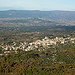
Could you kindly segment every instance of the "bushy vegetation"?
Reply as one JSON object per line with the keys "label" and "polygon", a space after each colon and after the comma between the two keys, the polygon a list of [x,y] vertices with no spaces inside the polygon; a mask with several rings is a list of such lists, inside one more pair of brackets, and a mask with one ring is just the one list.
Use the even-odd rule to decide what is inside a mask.
{"label": "bushy vegetation", "polygon": [[[0,75],[75,75],[75,43],[70,43],[72,42],[64,44],[59,44],[59,43],[54,46],[50,48],[45,48],[44,52],[42,49],[44,47],[40,47],[40,48],[42,50],[38,51],[36,49],[31,51],[27,51],[27,52],[22,50],[18,51],[20,52],[16,54],[15,53],[7,54],[0,55]],[[0,23],[0,44],[1,46],[3,42],[4,47],[6,45],[12,44],[12,42],[16,42],[17,44],[15,46],[20,44],[20,42],[25,42],[23,41],[30,42],[37,40],[42,39],[46,36],[47,36],[52,39],[53,38],[58,37],[62,37],[64,38],[69,36],[70,37],[75,37],[75,26],[62,26],[50,25],[48,24],[52,22],[50,21],[45,21],[41,19],[41,20],[42,21],[37,24],[35,23],[35,27],[33,21],[36,22],[34,21],[41,21],[37,18],[33,18],[28,20],[23,19],[11,20],[4,20],[2,26]],[[20,25],[24,23],[27,23],[28,26]],[[2,48],[0,48],[0,54],[2,54]],[[47,23],[47,26],[42,25],[44,24]],[[30,23],[32,23],[32,26],[30,26]],[[6,25],[4,24],[7,23]]]}
{"label": "bushy vegetation", "polygon": [[0,66],[1,64],[0,68],[0,72],[1,74],[5,74],[10,75],[8,74],[13,75],[11,74],[18,75],[36,75],[34,74],[39,75],[37,74],[42,75],[51,75],[49,74],[53,75],[57,74],[55,75],[70,75],[68,74],[73,75],[75,74],[75,54],[74,56],[75,50],[60,50],[62,51],[59,51],[47,52],[48,51],[44,52],[46,51],[40,52],[36,51],[22,52],[18,54],[6,55],[0,56]]}

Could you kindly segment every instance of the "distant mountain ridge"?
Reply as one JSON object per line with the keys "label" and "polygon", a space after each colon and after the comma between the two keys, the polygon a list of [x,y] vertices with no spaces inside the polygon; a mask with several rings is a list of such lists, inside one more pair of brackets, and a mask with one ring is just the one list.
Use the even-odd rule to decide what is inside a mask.
{"label": "distant mountain ridge", "polygon": [[75,11],[46,11],[32,10],[9,10],[7,11],[0,11],[0,18],[29,18],[36,17],[48,19],[57,20],[63,19],[64,20],[71,20],[71,21],[75,20]]}

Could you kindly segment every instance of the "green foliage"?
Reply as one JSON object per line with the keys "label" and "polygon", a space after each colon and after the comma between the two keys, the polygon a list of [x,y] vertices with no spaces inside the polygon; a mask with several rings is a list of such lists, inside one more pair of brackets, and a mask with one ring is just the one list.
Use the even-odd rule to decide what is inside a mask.
{"label": "green foliage", "polygon": [[[40,47],[38,48],[42,50],[39,53],[36,49],[33,51],[28,51],[26,52],[18,49],[19,53],[17,54],[16,54],[12,52],[12,54],[2,55],[2,56],[0,55],[0,75],[13,75],[11,74],[16,75],[74,75],[75,73],[75,44],[73,44],[69,42],[70,43],[63,44],[65,45],[61,44],[53,45],[52,48],[45,48],[44,52],[43,50],[42,52],[43,47]],[[40,39],[40,40],[46,36],[48,36],[50,38],[60,37],[60,36],[65,38],[66,37],[68,36],[75,37],[75,26],[56,26],[56,24],[52,23],[54,24],[50,25],[51,21],[44,20],[36,18],[33,18],[29,19],[19,19],[3,20],[4,23],[2,24],[3,26],[1,27],[0,28],[0,44],[4,43],[4,47],[7,43],[7,45],[12,44],[12,42],[16,42],[18,43],[14,46],[19,46],[20,42],[24,42],[25,41],[29,43],[30,42]],[[3,52],[1,47],[0,50],[0,54]],[[3,25],[5,23],[6,24],[5,26]],[[37,22],[39,23],[36,23]],[[26,23],[28,24],[25,24]]]}
{"label": "green foliage", "polygon": [[49,52],[48,53],[46,52],[41,52],[35,51],[23,52],[16,54],[6,55],[0,56],[0,66],[1,64],[0,68],[0,72],[2,75],[2,73],[6,74],[10,73],[8,74],[12,74],[12,73],[16,75],[18,74],[19,75],[36,75],[34,74],[39,75],[37,74],[42,75],[51,75],[49,74],[53,75],[57,74],[55,75],[64,75],[69,74],[71,75],[75,73],[75,56],[74,54],[75,50],[66,50],[62,51],[62,50],[58,52],[51,52],[53,53]]}

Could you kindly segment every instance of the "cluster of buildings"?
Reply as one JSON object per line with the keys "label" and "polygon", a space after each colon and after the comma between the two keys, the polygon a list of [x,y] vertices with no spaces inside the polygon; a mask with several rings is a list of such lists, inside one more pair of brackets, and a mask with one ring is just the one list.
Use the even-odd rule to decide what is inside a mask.
{"label": "cluster of buildings", "polygon": [[55,46],[59,43],[60,44],[70,43],[68,42],[73,43],[75,44],[75,38],[67,37],[68,38],[58,37],[51,39],[47,37],[45,37],[45,38],[41,40],[37,40],[33,42],[28,43],[26,42],[20,42],[18,46],[16,42],[11,43],[13,44],[11,45],[7,45],[1,44],[0,47],[1,47],[4,54],[13,53],[17,53],[22,50],[26,51],[35,50],[41,51],[41,47],[43,49],[49,48],[53,46]]}

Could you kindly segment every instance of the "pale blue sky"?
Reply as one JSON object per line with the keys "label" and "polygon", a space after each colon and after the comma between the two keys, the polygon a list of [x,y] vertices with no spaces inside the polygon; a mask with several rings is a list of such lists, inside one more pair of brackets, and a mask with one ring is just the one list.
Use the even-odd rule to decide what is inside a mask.
{"label": "pale blue sky", "polygon": [[0,0],[0,10],[17,10],[15,9],[20,10],[62,10],[75,11],[75,0]]}

